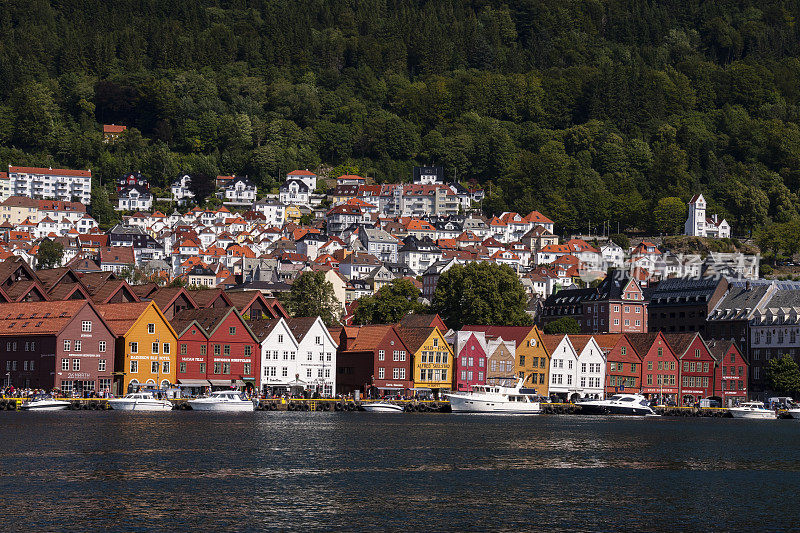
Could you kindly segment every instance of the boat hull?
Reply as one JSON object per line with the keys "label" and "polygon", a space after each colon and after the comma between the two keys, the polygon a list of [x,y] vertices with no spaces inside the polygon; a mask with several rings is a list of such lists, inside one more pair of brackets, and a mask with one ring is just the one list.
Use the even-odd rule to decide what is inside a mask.
{"label": "boat hull", "polygon": [[32,404],[23,404],[20,408],[21,410],[32,411],[49,411],[64,410],[70,407],[70,402],[64,402],[58,401],[56,402],[49,402],[45,403],[35,402]]}
{"label": "boat hull", "polygon": [[539,414],[542,408],[538,402],[504,402],[495,400],[474,398],[464,396],[452,395],[447,395],[452,412],[495,413]]}
{"label": "boat hull", "polygon": [[742,419],[776,419],[778,415],[774,412],[770,411],[741,411],[733,409],[728,409],[733,417],[733,418]]}
{"label": "boat hull", "polygon": [[800,409],[790,409],[786,412],[794,419],[800,419]]}
{"label": "boat hull", "polygon": [[121,400],[109,400],[109,405],[113,410],[130,411],[168,411],[173,409],[172,404],[168,402],[140,400]]}
{"label": "boat hull", "polygon": [[403,407],[399,405],[382,403],[378,403],[374,404],[362,404],[363,409],[368,412],[403,412]]}
{"label": "boat hull", "polygon": [[609,405],[590,405],[580,404],[581,414],[594,415],[610,415],[633,416],[652,416],[656,414],[652,410],[645,407]]}
{"label": "boat hull", "polygon": [[253,402],[216,402],[194,401],[190,400],[188,403],[193,410],[198,411],[231,412],[254,412],[254,406]]}

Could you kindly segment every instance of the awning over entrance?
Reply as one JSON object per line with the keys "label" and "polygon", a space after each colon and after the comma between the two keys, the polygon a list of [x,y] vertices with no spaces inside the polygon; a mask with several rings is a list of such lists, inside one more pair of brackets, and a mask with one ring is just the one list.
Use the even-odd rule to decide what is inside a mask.
{"label": "awning over entrance", "polygon": [[209,381],[212,386],[231,386],[242,387],[245,383],[241,380],[237,379],[233,380],[227,379],[225,380],[213,379]]}
{"label": "awning over entrance", "polygon": [[209,380],[197,379],[179,379],[177,383],[181,386],[192,387],[205,387],[210,385]]}

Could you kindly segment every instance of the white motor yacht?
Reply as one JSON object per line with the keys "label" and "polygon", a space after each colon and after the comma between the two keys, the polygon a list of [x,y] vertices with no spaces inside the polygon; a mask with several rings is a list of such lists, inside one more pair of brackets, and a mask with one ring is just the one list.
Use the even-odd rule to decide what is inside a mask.
{"label": "white motor yacht", "polygon": [[523,391],[523,382],[521,378],[515,387],[511,387],[488,385],[476,385],[470,392],[459,392],[443,394],[449,399],[452,412],[501,413],[538,414],[542,410],[536,393]]}
{"label": "white motor yacht", "polygon": [[734,418],[753,419],[777,419],[777,414],[775,411],[765,408],[763,403],[759,402],[745,402],[737,407],[732,407],[728,409]]}
{"label": "white motor yacht", "polygon": [[36,411],[43,411],[62,410],[67,409],[70,405],[70,401],[58,400],[49,395],[37,395],[32,398],[24,402],[19,408],[23,410]]}
{"label": "white motor yacht", "polygon": [[202,411],[248,412],[254,411],[254,402],[246,399],[243,394],[238,391],[233,390],[213,391],[210,396],[189,400],[188,403],[193,410]]}
{"label": "white motor yacht", "polygon": [[650,406],[650,402],[644,396],[636,394],[616,394],[606,399],[600,400],[592,400],[581,402],[578,405],[582,414],[621,415],[646,416],[658,416]]}
{"label": "white motor yacht", "polygon": [[361,406],[365,411],[370,412],[400,412],[404,411],[403,406],[387,402],[382,401],[378,402],[361,403]]}
{"label": "white motor yacht", "polygon": [[166,411],[174,409],[172,403],[168,400],[156,397],[155,393],[148,391],[141,391],[134,393],[130,393],[121,398],[115,398],[108,401],[111,408],[115,410],[142,411]]}

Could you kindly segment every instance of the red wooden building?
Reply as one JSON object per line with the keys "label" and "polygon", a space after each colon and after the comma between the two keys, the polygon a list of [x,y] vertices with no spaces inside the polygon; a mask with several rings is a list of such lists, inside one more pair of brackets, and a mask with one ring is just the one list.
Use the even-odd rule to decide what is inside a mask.
{"label": "red wooden building", "polygon": [[115,337],[94,306],[86,300],[16,303],[0,304],[0,367],[4,376],[3,384],[21,388],[61,389],[65,395],[85,395],[110,389],[114,371],[114,351]]}
{"label": "red wooden building", "polygon": [[215,388],[243,387],[248,386],[257,390],[260,386],[260,342],[234,307],[210,307],[203,309],[192,309],[179,311],[170,322],[178,334],[178,365],[176,379],[180,385],[191,387],[211,386]]}
{"label": "red wooden building", "polygon": [[679,376],[680,390],[679,394],[680,404],[685,406],[692,405],[701,399],[714,396],[715,386],[715,368],[717,361],[712,355],[699,333],[680,333],[676,334],[665,334],[666,339],[679,361],[680,367]]}
{"label": "red wooden building", "polygon": [[641,393],[642,385],[642,361],[627,336],[620,334],[603,334],[594,335],[594,339],[603,351],[606,357],[605,397],[621,392]]}
{"label": "red wooden building", "polygon": [[708,341],[709,349],[718,362],[714,378],[716,395],[722,399],[723,407],[730,407],[748,399],[749,385],[748,377],[749,373],[749,362],[739,350],[735,342],[729,340],[725,341]]}
{"label": "red wooden building", "polygon": [[338,393],[347,394],[355,390],[372,391],[372,395],[403,394],[413,387],[411,355],[399,336],[394,325],[372,325],[357,327],[350,326],[342,328],[338,339],[339,344],[336,361],[337,371],[336,381]]}
{"label": "red wooden building", "polygon": [[470,391],[474,385],[481,385],[486,383],[487,360],[485,332],[481,331],[471,331],[464,330],[456,332],[454,352],[453,389],[457,391]]}
{"label": "red wooden building", "polygon": [[665,338],[662,332],[656,333],[630,334],[626,335],[632,347],[642,359],[642,394],[649,398],[656,398],[663,402],[677,403],[679,390],[679,379],[678,360]]}

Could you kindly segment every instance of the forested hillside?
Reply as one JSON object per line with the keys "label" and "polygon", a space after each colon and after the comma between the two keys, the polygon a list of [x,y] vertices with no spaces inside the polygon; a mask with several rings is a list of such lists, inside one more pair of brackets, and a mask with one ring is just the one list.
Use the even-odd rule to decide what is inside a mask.
{"label": "forested hillside", "polygon": [[[281,171],[327,165],[356,171],[380,181],[408,179],[414,163],[440,163],[451,179],[478,181],[487,188],[486,212],[542,210],[557,222],[559,231],[585,230],[588,221],[609,220],[623,229],[664,230],[652,215],[659,199],[705,192],[711,207],[730,220],[736,234],[798,217],[800,178],[800,1],[474,0],[227,0],[6,0],[0,7],[0,163],[90,168],[104,180],[138,169],[163,186],[181,171],[246,174],[265,187],[274,187]],[[134,128],[115,145],[103,145],[100,124],[118,123]]]}

